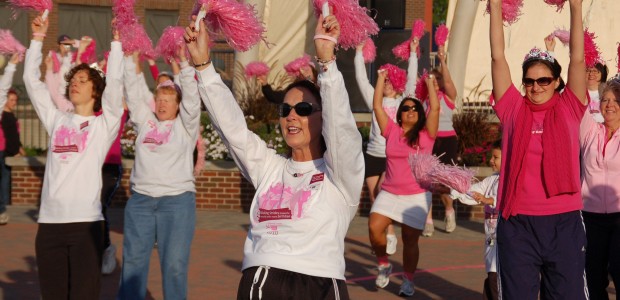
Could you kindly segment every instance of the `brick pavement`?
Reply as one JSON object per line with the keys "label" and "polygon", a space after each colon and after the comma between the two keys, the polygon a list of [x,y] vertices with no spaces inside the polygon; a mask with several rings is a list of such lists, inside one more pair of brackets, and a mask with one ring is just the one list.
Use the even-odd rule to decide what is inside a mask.
{"label": "brick pavement", "polygon": [[[431,238],[420,238],[421,256],[418,271],[415,276],[416,293],[411,299],[481,299],[481,286],[485,276],[482,255],[483,226],[477,222],[459,221],[456,232],[449,234],[442,231],[443,224],[437,220],[435,235]],[[242,248],[248,224],[248,214],[229,212],[212,212],[198,211],[197,216],[197,228],[192,248],[189,281],[189,299],[235,299],[242,258]],[[34,241],[36,233],[36,225],[33,220],[36,208],[9,206],[12,220],[8,225],[0,227],[0,293],[0,299],[39,299],[39,293],[34,252]],[[352,299],[400,299],[397,295],[401,281],[398,275],[402,270],[402,241],[393,260],[395,276],[385,290],[378,290],[374,287],[375,261],[369,249],[365,217],[355,217],[347,236],[345,255],[347,266],[348,289]],[[156,250],[153,250],[150,269],[148,299],[162,299],[160,270]],[[122,240],[122,209],[111,209],[112,240],[118,247],[117,257],[120,263]],[[114,299],[119,279],[119,267],[112,275],[102,277],[102,299]],[[610,289],[611,299],[615,299],[615,291]]]}

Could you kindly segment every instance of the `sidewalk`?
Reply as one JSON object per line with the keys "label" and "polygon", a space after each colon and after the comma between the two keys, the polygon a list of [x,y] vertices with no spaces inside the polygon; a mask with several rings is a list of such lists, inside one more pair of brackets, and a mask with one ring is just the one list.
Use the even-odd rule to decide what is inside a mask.
{"label": "sidewalk", "polygon": [[[485,276],[482,242],[484,236],[482,223],[466,221],[460,221],[455,232],[448,234],[443,231],[443,222],[435,221],[436,229],[433,238],[420,238],[421,257],[418,271],[415,276],[416,293],[411,299],[478,299],[482,298],[481,289]],[[248,215],[243,213],[198,211],[196,230],[192,248],[189,281],[189,299],[235,299],[243,255],[242,250],[248,224]],[[33,218],[37,208],[9,206],[11,220],[8,225],[0,227],[0,239],[2,243],[0,270],[0,299],[39,299],[39,292],[34,251],[34,242],[37,226]],[[398,252],[393,257],[394,272],[391,283],[386,289],[377,290],[374,285],[376,261],[370,250],[367,233],[367,217],[356,217],[350,227],[346,242],[346,251],[348,288],[351,299],[402,299],[397,295],[401,281],[399,274],[402,270],[402,242],[399,238]],[[148,299],[163,299],[160,272],[156,248],[153,250],[150,269]],[[117,257],[120,264],[122,248],[122,209],[110,209],[112,227],[112,241],[117,247]],[[120,272],[118,267],[113,274],[103,277],[101,299],[114,299],[118,285]]]}

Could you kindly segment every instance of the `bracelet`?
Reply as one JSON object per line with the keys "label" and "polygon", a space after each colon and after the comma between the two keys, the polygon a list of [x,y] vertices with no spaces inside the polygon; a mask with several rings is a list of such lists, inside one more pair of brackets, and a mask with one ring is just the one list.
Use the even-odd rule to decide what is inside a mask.
{"label": "bracelet", "polygon": [[198,64],[195,64],[194,62],[194,68],[196,68],[211,64],[211,59],[208,59],[208,60],[202,63]]}
{"label": "bracelet", "polygon": [[328,70],[328,65],[337,60],[335,54],[331,59],[327,60],[323,60],[321,59],[317,56],[315,56],[315,59],[322,70],[324,72]]}
{"label": "bracelet", "polygon": [[46,37],[46,34],[44,33],[34,32],[32,35],[35,37]]}
{"label": "bracelet", "polygon": [[314,36],[314,40],[318,39],[322,39],[330,41],[336,43],[334,44],[338,44],[338,42],[336,38],[326,35],[320,34],[318,34]]}

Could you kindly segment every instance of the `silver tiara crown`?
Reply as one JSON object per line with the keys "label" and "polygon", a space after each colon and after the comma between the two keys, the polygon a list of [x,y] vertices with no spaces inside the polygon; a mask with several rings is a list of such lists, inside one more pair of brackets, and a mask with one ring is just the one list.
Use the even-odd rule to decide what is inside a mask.
{"label": "silver tiara crown", "polygon": [[545,60],[554,63],[555,61],[554,57],[547,51],[544,51],[536,47],[533,47],[525,57],[524,59],[524,63],[531,60]]}
{"label": "silver tiara crown", "polygon": [[105,74],[101,68],[99,66],[97,62],[90,64],[89,67],[97,71],[103,80],[105,78]]}

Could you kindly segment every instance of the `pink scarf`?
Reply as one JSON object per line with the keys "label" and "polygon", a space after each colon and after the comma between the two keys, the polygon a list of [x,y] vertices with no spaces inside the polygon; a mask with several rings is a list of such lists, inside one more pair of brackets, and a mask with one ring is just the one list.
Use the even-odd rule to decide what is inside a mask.
{"label": "pink scarf", "polygon": [[502,216],[506,219],[511,215],[515,215],[514,211],[517,201],[517,191],[523,188],[523,167],[526,158],[530,140],[533,120],[533,112],[546,111],[543,127],[542,142],[543,146],[542,169],[542,177],[547,197],[568,193],[574,193],[579,191],[579,182],[574,179],[579,177],[579,170],[574,170],[573,165],[570,161],[577,153],[572,153],[570,134],[568,126],[566,122],[569,118],[569,113],[564,105],[559,105],[560,97],[557,91],[552,98],[546,103],[539,105],[534,104],[526,98],[522,99],[525,103],[518,112],[512,139],[513,145],[506,154],[510,155],[507,160],[508,164],[505,170],[505,174],[516,176],[516,180],[504,180],[501,205]]}

